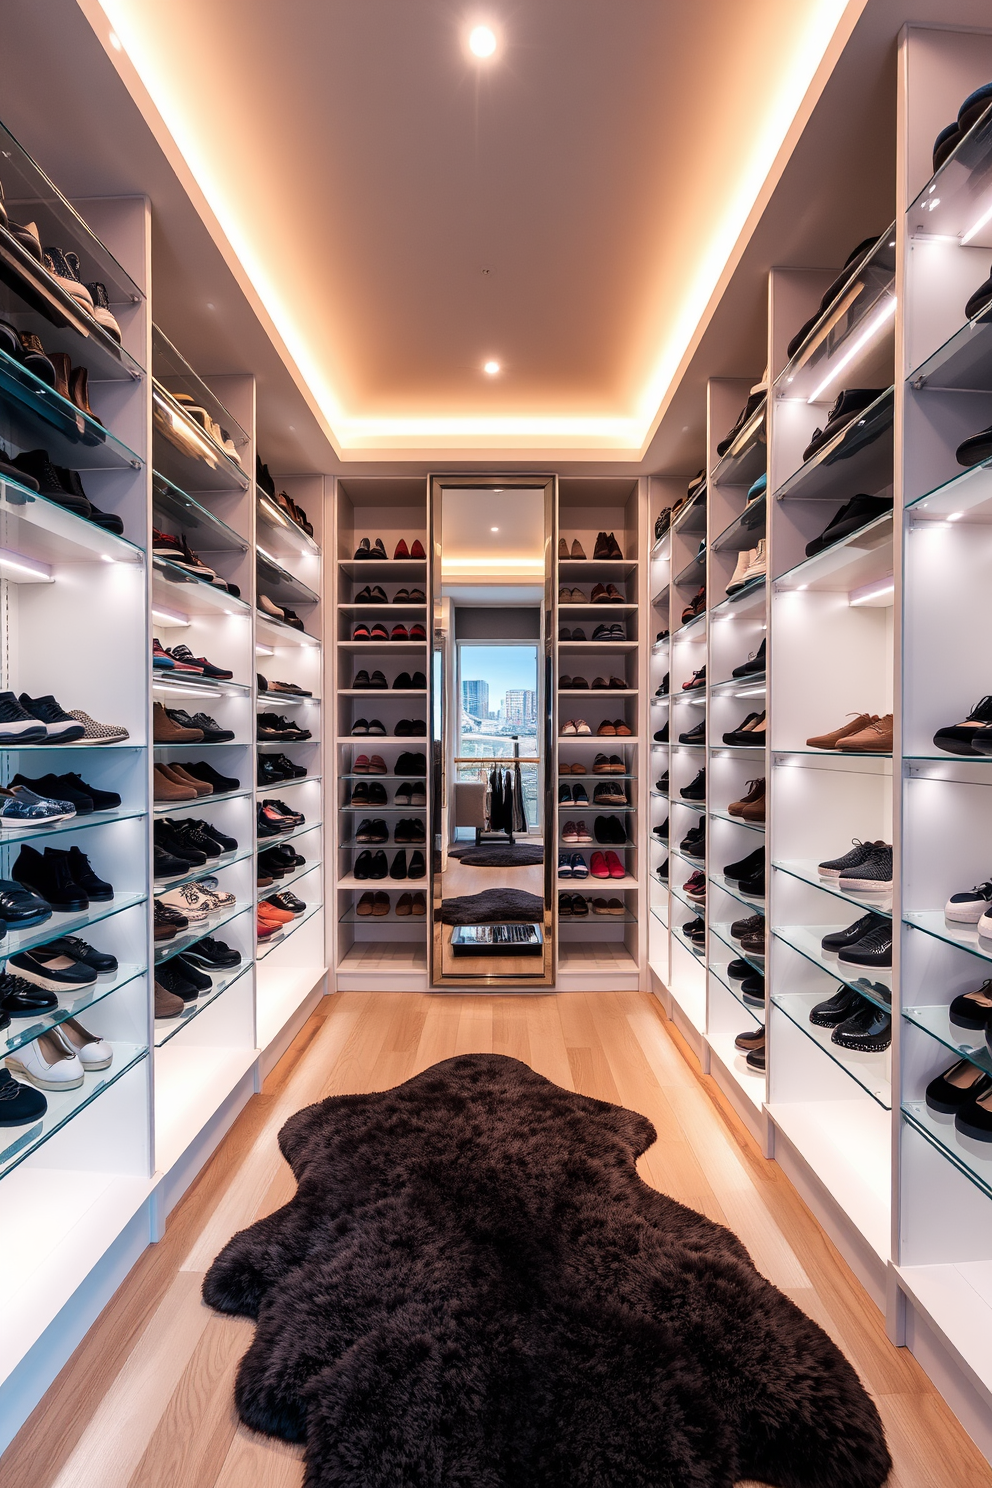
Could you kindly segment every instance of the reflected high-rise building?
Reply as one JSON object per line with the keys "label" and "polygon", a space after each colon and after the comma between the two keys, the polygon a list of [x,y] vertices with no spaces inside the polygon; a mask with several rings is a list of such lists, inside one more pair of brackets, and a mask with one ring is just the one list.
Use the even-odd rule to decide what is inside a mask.
{"label": "reflected high-rise building", "polygon": [[535,728],[537,719],[537,694],[535,690],[525,689],[513,689],[506,692],[504,702],[504,722],[523,728]]}
{"label": "reflected high-rise building", "polygon": [[462,710],[471,717],[481,722],[487,722],[489,715],[489,683],[484,680],[462,680]]}

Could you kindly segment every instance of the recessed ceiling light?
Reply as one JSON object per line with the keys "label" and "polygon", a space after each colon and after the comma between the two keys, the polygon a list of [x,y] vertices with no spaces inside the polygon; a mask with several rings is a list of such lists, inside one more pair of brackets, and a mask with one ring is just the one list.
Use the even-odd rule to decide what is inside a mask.
{"label": "recessed ceiling light", "polygon": [[496,49],[497,42],[494,32],[487,26],[480,25],[473,28],[468,39],[469,48],[475,56],[481,59],[486,59],[492,56]]}
{"label": "recessed ceiling light", "polygon": [[499,529],[498,527],[494,526],[490,529],[492,533],[498,533]]}
{"label": "recessed ceiling light", "polygon": [[118,36],[114,31],[109,31],[109,40],[111,45],[115,50],[120,51],[122,50],[122,44]]}
{"label": "recessed ceiling light", "polygon": [[489,360],[484,363],[483,371],[490,376],[494,376],[498,374],[500,370],[500,363],[495,360]]}

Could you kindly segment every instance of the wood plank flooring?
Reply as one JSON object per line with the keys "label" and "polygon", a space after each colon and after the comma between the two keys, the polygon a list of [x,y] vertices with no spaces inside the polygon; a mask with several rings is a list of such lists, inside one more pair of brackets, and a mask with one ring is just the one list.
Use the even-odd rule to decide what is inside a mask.
{"label": "wood plank flooring", "polygon": [[385,1089],[443,1058],[462,1052],[494,1051],[520,1058],[557,1083],[640,1110],[654,1122],[660,1138],[639,1164],[645,1180],[736,1230],[760,1269],[824,1327],[847,1353],[880,1406],[896,1466],[889,1488],[992,1488],[992,1472],[909,1353],[888,1344],[881,1317],[776,1166],[763,1160],[730,1111],[712,1098],[713,1083],[699,1075],[653,998],[635,993],[500,996],[349,993],[326,998],[171,1217],[164,1240],[147,1251],[0,1462],[2,1488],[254,1488],[300,1488],[303,1464],[296,1450],[254,1435],[238,1424],[232,1406],[233,1373],[252,1332],[249,1323],[215,1316],[198,1299],[202,1275],[229,1235],[288,1200],[293,1180],[276,1147],[275,1134],[292,1111],[327,1094]]}

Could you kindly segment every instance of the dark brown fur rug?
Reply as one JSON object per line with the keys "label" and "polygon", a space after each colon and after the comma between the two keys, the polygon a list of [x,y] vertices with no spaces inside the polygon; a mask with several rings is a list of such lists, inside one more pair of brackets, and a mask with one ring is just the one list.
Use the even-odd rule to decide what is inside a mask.
{"label": "dark brown fur rug", "polygon": [[877,1412],[849,1363],[823,1331],[759,1274],[735,1235],[641,1182],[634,1163],[657,1136],[642,1115],[560,1089],[515,1059],[470,1054],[446,1060],[391,1091],[328,1099],[296,1113],[280,1131],[279,1143],[298,1181],[298,1193],[285,1207],[232,1238],[210,1268],[202,1292],[210,1306],[257,1320],[256,1335],[239,1368],[235,1403],[244,1423],[264,1433],[305,1444],[306,1488],[725,1488],[747,1477],[780,1488],[881,1488],[891,1466]]}

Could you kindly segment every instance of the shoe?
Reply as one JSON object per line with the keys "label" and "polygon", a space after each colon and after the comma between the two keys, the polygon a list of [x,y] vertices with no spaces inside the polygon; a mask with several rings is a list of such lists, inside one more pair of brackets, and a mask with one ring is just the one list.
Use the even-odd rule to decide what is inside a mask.
{"label": "shoe", "polygon": [[765,779],[761,779],[753,783],[754,790],[749,793],[748,799],[734,804],[740,808],[737,814],[742,821],[752,824],[763,824],[766,819],[766,804]]}
{"label": "shoe", "polygon": [[931,1081],[926,1088],[925,1100],[928,1108],[939,1114],[954,1115],[977,1098],[992,1090],[992,1075],[969,1060],[961,1059]]}
{"label": "shoe", "polygon": [[764,401],[766,397],[766,390],[752,392],[732,428],[717,446],[718,457],[724,455],[733,443],[737,435]]}
{"label": "shoe", "polygon": [[747,661],[732,669],[732,678],[739,679],[765,674],[766,669],[766,642],[763,638],[756,652],[750,654]]}
{"label": "shoe", "polygon": [[747,1067],[753,1071],[758,1072],[764,1072],[766,1068],[766,1049],[764,1043],[760,1046],[752,1049],[747,1053],[745,1060]]}
{"label": "shoe", "polygon": [[153,798],[158,803],[190,801],[197,798],[199,793],[193,785],[184,783],[172,773],[168,766],[161,764],[155,764],[153,772]]}
{"label": "shoe", "polygon": [[704,874],[697,869],[683,885],[683,890],[689,900],[695,903],[705,903],[706,893],[706,883]]}
{"label": "shoe", "polygon": [[109,1042],[90,1033],[74,1018],[68,1018],[58,1025],[57,1031],[63,1043],[69,1051],[74,1053],[82,1065],[84,1072],[100,1071],[109,1067],[113,1059],[113,1048]]}
{"label": "shoe", "polygon": [[821,940],[821,948],[830,955],[856,944],[867,935],[880,927],[892,928],[888,918],[869,911],[846,928],[827,933]]}
{"label": "shoe", "polygon": [[[590,869],[582,855],[578,853],[572,853],[569,858],[570,876],[574,879],[583,879],[589,876]],[[595,876],[610,876],[607,872]],[[593,859],[602,855],[593,853]]]}
{"label": "shoe", "polygon": [[680,789],[680,795],[684,800],[702,802],[706,800],[706,775],[705,768],[701,768],[691,782],[686,786]]}
{"label": "shoe", "polygon": [[992,457],[992,425],[968,437],[957,447],[956,454],[957,463],[965,467],[972,467]]}
{"label": "shoe", "polygon": [[859,995],[857,1006],[847,1019],[834,1028],[830,1041],[840,1047],[865,1052],[883,1051],[891,1045],[891,1015]]}
{"label": "shoe", "polygon": [[973,1091],[972,1100],[957,1111],[954,1118],[956,1129],[974,1140],[988,1142],[992,1141],[992,1079],[987,1088],[982,1089],[975,1087]]}
{"label": "shoe", "polygon": [[75,881],[67,853],[46,849],[43,854],[27,844],[23,844],[11,871],[13,879],[43,899],[50,908],[62,912],[80,912],[89,908],[89,898],[83,886]]}
{"label": "shoe", "polygon": [[847,872],[853,872],[870,859],[876,847],[885,847],[883,842],[862,841],[854,838],[852,849],[843,855],[831,860],[826,860],[818,864],[818,873],[821,879],[837,881]]}
{"label": "shoe", "polygon": [[882,388],[842,390],[837,396],[822,429],[817,428],[803,454],[804,463],[812,458],[828,443],[845,428],[859,417],[886,390]]}
{"label": "shoe", "polygon": [[738,592],[743,588],[746,581],[745,576],[753,555],[753,550],[742,549],[738,553],[735,568],[729,582],[726,587],[725,592],[728,597]]}
{"label": "shoe", "polygon": [[948,1011],[949,1021],[956,1026],[975,1031],[984,1030],[992,1019],[992,979],[988,979],[977,988],[956,996],[950,1004]]}
{"label": "shoe", "polygon": [[836,747],[841,751],[846,751],[881,754],[891,754],[893,747],[893,715],[890,714],[875,718],[861,730],[852,734],[848,734],[840,739]]}
{"label": "shoe", "polygon": [[191,948],[183,953],[183,959],[198,968],[208,972],[231,969],[241,963],[241,954],[223,942],[209,937],[199,941]]}
{"label": "shoe", "polygon": [[[683,691],[691,691],[704,689],[706,684],[706,665],[694,672],[687,682],[683,683]],[[669,674],[666,673],[662,686],[656,695],[661,696],[665,695],[668,689]]]}
{"label": "shoe", "polygon": [[740,991],[744,1002],[750,1006],[764,1007],[765,1001],[765,978],[755,971],[746,961],[734,961],[731,965],[744,969],[743,973],[732,973],[741,982]]}
{"label": "shoe", "polygon": [[84,731],[79,741],[81,744],[96,745],[106,745],[126,741],[130,736],[128,730],[121,725],[104,724],[95,720],[83,710],[73,709],[68,711],[68,716],[83,725]]}
{"label": "shoe", "polygon": [[868,255],[879,241],[877,237],[870,237],[859,244],[848,257],[840,273],[824,294],[816,312],[791,339],[787,347],[787,356],[791,359],[798,351],[821,317],[833,303],[855,271],[855,266]]}
{"label": "shoe", "polygon": [[733,882],[739,882],[749,880],[759,873],[763,872],[765,859],[763,847],[756,849],[740,860],[734,861],[723,868],[724,877]]}
{"label": "shoe", "polygon": [[757,914],[732,922],[730,929],[731,936],[739,941],[747,937],[764,933],[764,915]]}
{"label": "shoe", "polygon": [[947,920],[958,923],[977,924],[985,914],[992,903],[992,882],[988,881],[977,885],[969,891],[958,892],[951,895],[945,905],[944,912]]}
{"label": "shoe", "polygon": [[48,726],[34,714],[25,709],[13,692],[0,692],[0,743],[20,745],[46,742],[48,736]]}
{"label": "shoe", "polygon": [[734,1041],[735,1047],[745,1052],[764,1050],[766,1037],[764,1025],[736,1036]]}
{"label": "shoe", "polygon": [[6,1068],[42,1090],[65,1091],[79,1088],[84,1082],[84,1068],[77,1054],[63,1042],[56,1028],[47,1031],[6,1058]]}
{"label": "shoe", "polygon": [[701,917],[697,917],[680,927],[686,939],[696,948],[702,948],[705,943],[705,922]]}
{"label": "shoe", "polygon": [[679,850],[689,859],[701,862],[705,862],[705,826],[701,825],[689,831],[679,844]]}
{"label": "shoe", "polygon": [[992,751],[983,747],[984,738],[992,739],[992,696],[987,695],[980,700],[962,723],[942,728],[935,733],[932,740],[937,747],[952,754],[963,755],[985,754]]}
{"label": "shoe", "polygon": [[742,576],[741,587],[749,586],[766,577],[767,573],[767,545],[765,537],[758,541],[756,548],[748,554],[748,563]]}
{"label": "shoe", "polygon": [[730,746],[747,747],[764,745],[766,728],[766,712],[762,711],[749,713],[739,727],[723,735],[723,743]]}
{"label": "shoe", "polygon": [[204,730],[193,726],[186,727],[177,723],[172,715],[161,702],[153,702],[153,742],[158,743],[198,743],[204,741]]}
{"label": "shoe", "polygon": [[893,932],[891,920],[885,919],[871,929],[856,942],[842,947],[837,954],[840,962],[851,965],[889,968],[892,963],[892,952]]}
{"label": "shoe", "polygon": [[68,802],[41,797],[18,786],[11,789],[0,787],[0,827],[43,826],[74,818],[76,813]]}
{"label": "shoe", "polygon": [[841,890],[850,893],[891,893],[893,877],[893,851],[891,845],[879,842],[873,844],[867,857],[858,865],[851,865],[840,873],[838,882]]}
{"label": "shoe", "polygon": [[22,483],[30,483],[30,487],[66,510],[87,520],[92,516],[93,508],[85,495],[76,493],[66,488],[57,468],[52,463],[45,449],[19,452],[10,462]]}
{"label": "shoe", "polygon": [[658,743],[669,743],[669,724],[666,722],[661,729],[655,732],[653,736],[653,742]]}
{"label": "shoe", "polygon": [[856,532],[885,513],[891,511],[893,506],[892,498],[879,497],[860,494],[853,497],[838,510],[821,534],[806,545],[805,552],[809,558]]}
{"label": "shoe", "polygon": [[58,991],[46,989],[33,979],[7,971],[0,975],[0,1010],[5,1018],[5,1027],[12,1018],[35,1018],[58,1007]]}
{"label": "shoe", "polygon": [[7,1068],[0,1070],[0,1127],[10,1127],[27,1125],[38,1120],[46,1114],[48,1104],[46,1098],[38,1090],[16,1081]]}
{"label": "shoe", "polygon": [[8,967],[20,977],[50,992],[62,992],[71,993],[95,985],[98,976],[93,969],[71,957],[52,950],[49,946],[41,946],[16,954],[8,959]]}
{"label": "shoe", "polygon": [[201,740],[207,744],[228,742],[236,738],[233,730],[224,729],[210,716],[203,712],[199,712],[191,716],[182,709],[166,709],[172,721],[180,727],[199,731]]}
{"label": "shoe", "polygon": [[[877,721],[878,715],[863,713],[858,715],[847,715],[852,721],[829,733],[818,736],[807,738],[806,743],[808,747],[824,749],[836,749],[841,740],[861,733]],[[992,722],[992,710],[990,710],[990,722]]]}
{"label": "shoe", "polygon": [[683,744],[697,745],[701,745],[705,744],[706,736],[706,725],[704,719],[687,731],[679,734],[679,742]]}
{"label": "shoe", "polygon": [[809,1022],[817,1026],[833,1028],[841,1026],[862,1004],[864,1000],[855,989],[845,984],[841,984],[830,998],[815,1005],[809,1012]]}
{"label": "shoe", "polygon": [[18,700],[26,713],[45,725],[46,731],[45,742],[49,744],[66,744],[81,738],[85,732],[85,727],[61,708],[54,696],[48,695],[33,699],[26,693],[22,693]]}
{"label": "shoe", "polygon": [[681,623],[685,625],[705,611],[705,585],[700,587],[690,602],[683,610],[681,616]]}

